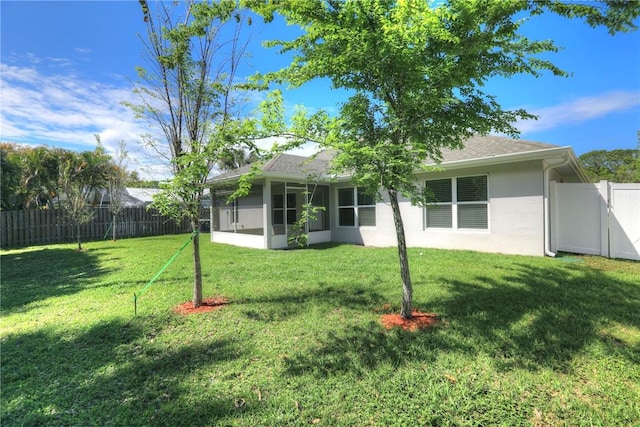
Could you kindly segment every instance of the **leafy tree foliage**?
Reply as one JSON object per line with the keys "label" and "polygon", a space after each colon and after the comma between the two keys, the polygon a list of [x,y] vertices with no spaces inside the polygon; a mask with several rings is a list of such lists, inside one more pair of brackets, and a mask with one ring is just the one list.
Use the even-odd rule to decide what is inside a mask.
{"label": "leafy tree foliage", "polygon": [[640,157],[639,150],[635,149],[618,149],[614,150],[597,150],[591,151],[579,156],[579,160],[587,176],[591,182],[598,182],[604,180],[621,183],[640,183]]}
{"label": "leafy tree foliage", "polygon": [[44,146],[36,147],[27,147],[9,143],[2,143],[0,147],[2,154],[2,209],[9,210],[14,210],[38,208],[56,208],[61,206],[65,189],[72,181],[84,189],[92,190],[106,184],[104,177],[105,169],[112,166],[112,158],[106,154],[103,147],[99,146],[95,151],[88,151],[80,153],[59,148],[52,148]]}
{"label": "leafy tree foliage", "polygon": [[259,161],[261,158],[260,154],[255,150],[249,151],[240,147],[230,147],[222,151],[220,158],[217,164],[218,168],[222,171],[228,171],[236,169],[242,166],[251,164]]}
{"label": "leafy tree foliage", "polygon": [[633,21],[640,13],[640,3],[612,1],[602,2],[527,0],[514,1],[470,0],[427,1],[423,0],[284,0],[277,2],[250,0],[252,7],[268,19],[279,12],[289,24],[300,26],[306,32],[296,39],[272,41],[269,45],[296,54],[290,66],[268,77],[298,86],[317,78],[329,78],[335,88],[347,89],[354,94],[343,104],[338,121],[328,127],[323,143],[339,151],[334,163],[338,169],[353,171],[355,182],[370,193],[388,197],[393,211],[403,289],[401,315],[406,318],[412,317],[412,287],[399,199],[403,195],[418,205],[427,202],[423,186],[415,180],[415,172],[423,169],[427,157],[439,162],[442,148],[462,148],[464,140],[475,134],[483,135],[493,131],[517,137],[516,120],[533,116],[523,110],[504,110],[492,94],[486,92],[483,85],[491,78],[527,74],[537,76],[547,71],[561,77],[568,74],[541,55],[559,49],[551,40],[531,40],[520,33],[524,15],[534,17],[543,13],[555,13],[570,18],[583,18],[589,26],[605,25],[611,33],[635,29]]}
{"label": "leafy tree foliage", "polygon": [[20,183],[22,175],[22,169],[20,155],[13,144],[3,143],[0,146],[0,177],[1,181],[0,196],[0,209],[5,210],[18,210],[24,203],[20,195]]}
{"label": "leafy tree foliage", "polygon": [[62,151],[58,149],[53,149],[46,147],[24,147],[4,142],[1,147],[2,153],[2,177],[3,181],[2,192],[2,209],[24,209],[48,207],[53,207],[53,198],[57,195],[58,183],[58,157]]}
{"label": "leafy tree foliage", "polygon": [[142,188],[160,188],[160,180],[145,180],[141,179],[139,173],[136,171],[127,171],[125,178],[125,187]]}

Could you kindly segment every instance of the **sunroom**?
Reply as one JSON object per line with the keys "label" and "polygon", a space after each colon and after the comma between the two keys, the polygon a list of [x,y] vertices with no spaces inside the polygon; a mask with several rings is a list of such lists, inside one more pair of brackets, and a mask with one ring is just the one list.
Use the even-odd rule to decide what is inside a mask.
{"label": "sunroom", "polygon": [[248,166],[217,177],[209,182],[211,189],[211,241],[254,248],[279,249],[326,242],[331,242],[331,227],[330,184],[321,178],[328,161],[316,158],[312,160],[303,157],[290,155],[281,155],[264,165],[259,176],[253,182],[248,195],[230,200],[229,196],[235,190],[239,177],[248,172]]}

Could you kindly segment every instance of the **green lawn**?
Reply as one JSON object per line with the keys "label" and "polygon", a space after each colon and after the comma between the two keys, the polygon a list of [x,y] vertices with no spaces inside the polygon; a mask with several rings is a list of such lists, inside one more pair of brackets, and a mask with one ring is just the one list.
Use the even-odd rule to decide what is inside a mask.
{"label": "green lawn", "polygon": [[536,258],[422,249],[410,249],[415,308],[442,316],[441,326],[420,332],[385,331],[379,323],[382,307],[389,302],[398,311],[401,293],[396,250],[343,246],[287,251],[250,250],[202,242],[205,296],[224,295],[232,302],[216,312],[187,316],[174,315],[171,308],[191,298],[191,260],[189,247],[138,300],[138,314],[134,317],[133,294],[142,288],[189,237],[182,235],[85,244],[86,252],[74,251],[74,244],[1,251],[1,425],[165,425],[169,426],[224,425],[234,426],[293,425],[536,425],[640,425],[640,263],[609,260],[597,257]]}

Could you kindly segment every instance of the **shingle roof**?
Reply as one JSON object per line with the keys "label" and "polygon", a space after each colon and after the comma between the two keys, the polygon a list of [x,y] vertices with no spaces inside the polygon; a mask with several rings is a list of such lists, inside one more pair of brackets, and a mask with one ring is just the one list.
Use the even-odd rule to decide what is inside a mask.
{"label": "shingle roof", "polygon": [[[465,141],[463,149],[443,149],[441,164],[463,161],[494,158],[494,157],[548,150],[560,147],[555,145],[525,140],[517,140],[509,138],[489,135],[490,136],[475,136]],[[327,171],[330,160],[335,156],[335,151],[327,150],[311,158],[296,155],[282,154],[277,156],[269,161],[261,168],[263,173],[278,175],[308,176],[321,174]],[[222,181],[237,178],[249,172],[251,165],[245,165],[238,169],[214,177],[210,182]],[[427,160],[426,164],[435,164],[433,160]]]}
{"label": "shingle roof", "polygon": [[[304,176],[319,175],[327,172],[329,162],[334,156],[332,151],[328,150],[317,154],[315,157],[308,157],[286,154],[281,154],[273,158],[263,165],[261,169],[263,174],[266,173],[276,175],[299,175]],[[230,171],[214,177],[211,181],[222,181],[242,176],[250,171],[251,165],[245,165],[237,169]]]}
{"label": "shingle roof", "polygon": [[442,149],[442,163],[467,160],[488,158],[505,155],[547,150],[554,148],[558,148],[558,146],[550,144],[523,140],[519,140],[503,137],[487,135],[489,136],[475,136],[465,141],[464,148],[459,150]]}

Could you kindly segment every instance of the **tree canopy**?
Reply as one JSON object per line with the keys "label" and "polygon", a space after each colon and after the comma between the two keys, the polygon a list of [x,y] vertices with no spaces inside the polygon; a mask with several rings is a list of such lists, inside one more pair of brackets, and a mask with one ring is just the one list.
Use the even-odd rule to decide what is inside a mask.
{"label": "tree canopy", "polygon": [[53,148],[45,146],[31,147],[8,143],[2,143],[0,147],[2,162],[2,201],[1,210],[16,210],[38,208],[55,208],[60,207],[61,196],[64,192],[64,186],[72,182],[76,183],[85,189],[92,189],[106,185],[105,174],[113,165],[113,160],[100,146],[94,151],[77,152],[60,148]]}
{"label": "tree canopy", "polygon": [[640,150],[636,149],[616,149],[612,150],[596,150],[588,152],[579,156],[579,161],[587,176],[591,182],[598,182],[601,180],[606,180],[619,183],[640,183]]}

